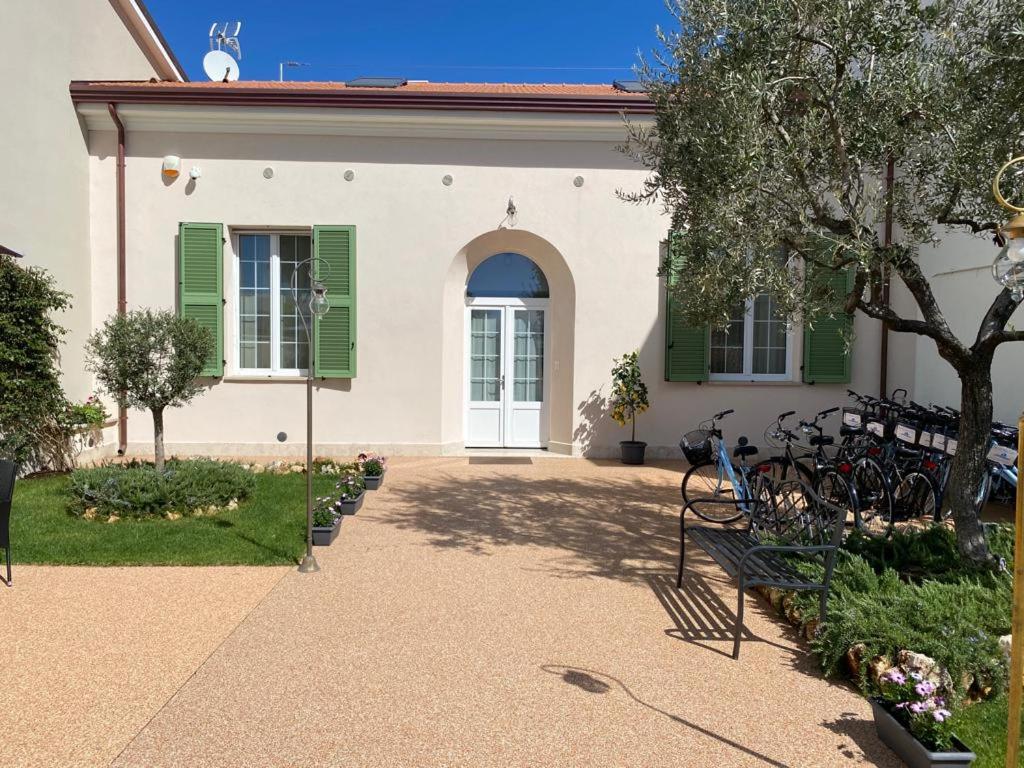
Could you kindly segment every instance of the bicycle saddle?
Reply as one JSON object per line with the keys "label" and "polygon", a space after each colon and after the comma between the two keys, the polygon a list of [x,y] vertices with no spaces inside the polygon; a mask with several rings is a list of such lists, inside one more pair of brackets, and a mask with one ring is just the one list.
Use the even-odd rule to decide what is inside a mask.
{"label": "bicycle saddle", "polygon": [[834,437],[827,435],[816,435],[809,438],[809,443],[813,446],[823,446],[832,445],[834,442]]}
{"label": "bicycle saddle", "polygon": [[733,457],[748,457],[756,454],[760,451],[756,446],[748,444],[747,445],[746,438],[740,438],[739,444],[733,449]]}

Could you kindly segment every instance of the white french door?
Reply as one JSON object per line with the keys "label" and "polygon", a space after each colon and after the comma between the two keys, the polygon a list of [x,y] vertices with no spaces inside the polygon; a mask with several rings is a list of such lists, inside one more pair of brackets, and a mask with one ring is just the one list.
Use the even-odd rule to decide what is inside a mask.
{"label": "white french door", "polygon": [[477,299],[467,307],[466,384],[467,407],[465,441],[467,447],[543,447],[547,441],[546,404],[548,387],[546,373],[546,332],[547,300],[513,299]]}

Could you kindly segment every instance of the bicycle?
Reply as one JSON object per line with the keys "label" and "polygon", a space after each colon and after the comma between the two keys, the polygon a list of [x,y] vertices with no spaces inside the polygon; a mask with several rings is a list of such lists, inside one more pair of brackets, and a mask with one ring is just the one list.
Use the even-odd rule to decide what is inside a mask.
{"label": "bicycle", "polygon": [[749,444],[746,437],[740,437],[731,455],[740,461],[736,464],[730,457],[728,447],[716,422],[735,412],[732,408],[716,414],[682,437],[679,446],[691,466],[684,475],[681,485],[681,494],[685,505],[696,499],[701,499],[704,503],[691,507],[695,514],[708,522],[725,523],[732,522],[749,513],[753,503],[760,493],[771,492],[755,482],[757,474],[769,471],[769,466],[765,463],[753,466],[747,464],[747,458],[758,453],[758,447]]}

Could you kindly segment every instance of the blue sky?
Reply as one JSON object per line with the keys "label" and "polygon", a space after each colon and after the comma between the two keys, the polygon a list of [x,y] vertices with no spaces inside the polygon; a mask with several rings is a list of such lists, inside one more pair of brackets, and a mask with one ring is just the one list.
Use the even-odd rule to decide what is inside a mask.
{"label": "blue sky", "polygon": [[649,51],[656,45],[655,26],[672,24],[662,0],[507,0],[498,3],[479,0],[383,0],[354,2],[344,0],[147,0],[147,6],[192,80],[204,79],[201,62],[208,47],[208,30],[214,21],[241,20],[242,80],[278,79],[278,62],[292,60],[310,65],[286,70],[286,80],[344,80],[359,76],[394,76],[439,81],[528,82],[605,82],[630,77],[639,50]]}

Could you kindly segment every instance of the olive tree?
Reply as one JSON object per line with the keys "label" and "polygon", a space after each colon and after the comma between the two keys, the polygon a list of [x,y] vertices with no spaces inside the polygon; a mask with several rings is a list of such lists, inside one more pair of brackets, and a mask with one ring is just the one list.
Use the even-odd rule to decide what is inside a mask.
{"label": "olive tree", "polygon": [[101,328],[92,334],[87,343],[87,368],[95,373],[100,387],[115,398],[120,406],[150,410],[154,424],[154,452],[156,469],[161,472],[164,467],[164,410],[188,403],[202,388],[197,380],[203,369],[205,361],[213,351],[215,342],[211,331],[190,318],[179,317],[172,312],[145,309],[109,317]]}
{"label": "olive tree", "polygon": [[[671,214],[673,235],[664,268],[689,321],[722,325],[735,303],[760,292],[773,292],[786,316],[806,323],[827,314],[862,312],[896,331],[928,337],[962,382],[962,422],[946,502],[955,520],[961,554],[977,563],[988,562],[989,555],[975,505],[992,417],[991,362],[1001,343],[1024,340],[1024,332],[1007,326],[1020,301],[992,282],[992,304],[980,309],[976,337],[962,340],[953,333],[923,271],[921,245],[936,243],[951,227],[999,240],[1000,212],[989,189],[995,170],[1022,145],[1024,75],[1022,5],[999,0],[671,0],[678,31],[659,31],[660,46],[640,68],[657,111],[653,125],[630,124],[627,152],[652,171],[643,188],[622,193],[632,201],[661,201]],[[900,316],[888,302],[885,287],[889,279],[901,281],[917,305],[913,316]],[[837,280],[820,279],[839,270],[853,270],[852,291],[838,296]],[[891,244],[881,235],[887,210],[901,235]],[[895,178],[886,184],[890,161]]]}

